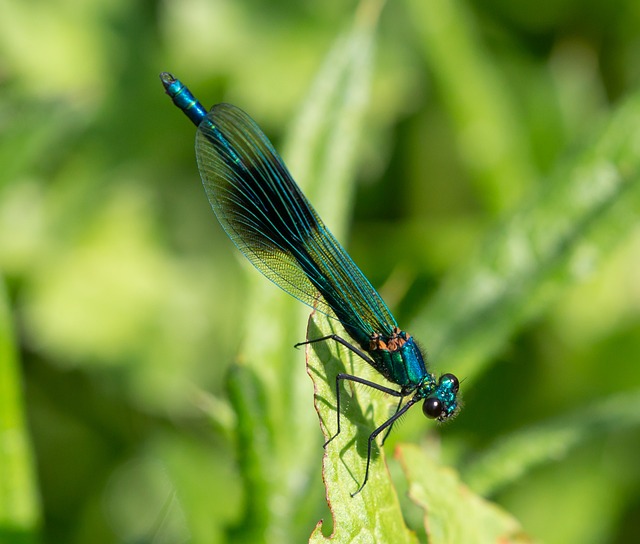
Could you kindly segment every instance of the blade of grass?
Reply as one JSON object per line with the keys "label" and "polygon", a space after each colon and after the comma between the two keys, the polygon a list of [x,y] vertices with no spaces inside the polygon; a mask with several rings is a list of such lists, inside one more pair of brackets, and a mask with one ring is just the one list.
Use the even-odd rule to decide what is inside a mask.
{"label": "blade of grass", "polygon": [[434,360],[443,361],[460,377],[469,380],[477,376],[504,345],[511,334],[550,304],[564,288],[579,280],[620,243],[637,223],[640,205],[640,94],[636,94],[616,109],[605,126],[583,147],[583,151],[559,166],[550,180],[488,236],[468,262],[449,278],[411,329],[429,340],[429,353]]}
{"label": "blade of grass", "polygon": [[463,470],[463,478],[473,490],[484,495],[495,493],[505,486],[517,480],[534,468],[546,462],[559,460],[583,442],[602,436],[613,431],[640,425],[640,390],[619,394],[567,415],[562,416],[525,429],[500,440],[493,446],[488,448],[485,454],[475,460]]}
{"label": "blade of grass", "polygon": [[534,182],[534,176],[527,150],[527,140],[519,125],[507,84],[495,69],[495,65],[484,51],[472,22],[471,14],[467,12],[464,3],[453,0],[408,0],[412,20],[423,45],[423,51],[443,101],[456,125],[458,143],[462,157],[488,210],[495,214],[511,208]]}
{"label": "blade of grass", "polygon": [[0,542],[28,543],[37,542],[41,519],[41,515],[33,464],[33,455],[25,419],[18,359],[10,313],[4,282],[0,277]]}
{"label": "blade of grass", "polygon": [[379,14],[385,0],[365,0],[359,5],[354,25],[348,32],[338,38],[326,58],[297,117],[291,127],[283,150],[288,164],[304,192],[329,226],[332,232],[340,238],[345,231],[351,206],[354,173],[357,165],[357,154],[364,129],[364,117],[369,98],[372,75],[373,58],[375,50],[375,32]]}

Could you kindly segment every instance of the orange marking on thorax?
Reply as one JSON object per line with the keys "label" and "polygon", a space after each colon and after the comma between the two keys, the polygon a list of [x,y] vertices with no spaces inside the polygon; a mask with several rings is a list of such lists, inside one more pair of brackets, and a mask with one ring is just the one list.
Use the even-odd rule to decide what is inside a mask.
{"label": "orange marking on thorax", "polygon": [[373,351],[376,350],[384,350],[393,352],[399,350],[410,338],[410,336],[403,332],[397,327],[395,327],[391,336],[386,339],[379,333],[375,333],[371,336],[369,348]]}

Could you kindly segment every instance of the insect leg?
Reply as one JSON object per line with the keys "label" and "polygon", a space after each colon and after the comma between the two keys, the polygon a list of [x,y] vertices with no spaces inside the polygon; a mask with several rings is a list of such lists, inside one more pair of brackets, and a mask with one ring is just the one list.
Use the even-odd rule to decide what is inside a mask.
{"label": "insect leg", "polygon": [[357,355],[370,365],[374,365],[373,360],[363,351],[336,334],[332,334],[326,336],[297,343],[293,347],[298,347],[302,345],[311,344],[323,341],[329,340],[333,340],[341,344]]}
{"label": "insect leg", "polygon": [[[391,425],[389,425],[382,439],[381,444],[384,445],[392,429],[393,425],[392,423]],[[400,411],[404,397],[400,397],[400,399],[396,408],[395,413],[396,414]]]}
{"label": "insect leg", "polygon": [[372,446],[376,438],[382,431],[391,426],[418,400],[414,397],[409,402],[386,421],[371,433],[368,439],[367,460],[365,474],[363,482],[358,489],[358,490],[351,495],[352,497],[361,492],[368,480],[372,449]]}

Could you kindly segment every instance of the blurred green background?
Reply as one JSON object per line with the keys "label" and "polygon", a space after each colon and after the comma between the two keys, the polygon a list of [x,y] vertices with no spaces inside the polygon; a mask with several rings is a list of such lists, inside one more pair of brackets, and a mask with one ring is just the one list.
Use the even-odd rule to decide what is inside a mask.
{"label": "blurred green background", "polygon": [[[640,227],[638,109],[632,102],[640,90],[640,4],[635,0],[446,1],[442,0],[348,1],[173,0],[132,2],[121,0],[0,0],[0,268],[3,282],[0,317],[0,542],[304,542],[320,518],[330,518],[321,482],[321,439],[302,353],[290,347],[305,336],[307,312],[248,267],[214,219],[200,184],[193,151],[194,129],[163,93],[158,72],[172,70],[207,106],[225,100],[246,109],[273,140],[302,186],[316,156],[304,158],[304,131],[323,94],[352,92],[352,83],[331,83],[344,43],[363,19],[371,41],[361,46],[368,71],[356,75],[358,127],[338,149],[354,149],[341,171],[342,193],[315,185],[309,197],[393,310],[398,322],[423,342],[437,372],[454,371],[463,379],[465,408],[453,423],[437,428],[414,413],[391,435],[388,451],[400,440],[436,446],[443,463],[459,468],[463,480],[516,516],[531,537],[550,543],[624,543],[640,541]],[[243,448],[267,426],[270,433],[294,432],[286,416],[299,421],[291,445],[305,443],[300,464],[284,463],[268,437],[254,442],[253,462]],[[300,410],[265,422],[251,418],[295,383],[289,373],[302,383]],[[239,396],[235,371],[249,364],[267,367],[257,390]],[[576,164],[594,174],[573,194],[563,189]],[[270,374],[271,341],[282,344],[287,364]],[[610,170],[592,167],[610,160],[620,167],[623,189],[613,191]],[[421,513],[406,503],[406,523],[419,530]],[[323,135],[326,145],[342,141],[342,130]],[[403,478],[392,459],[390,468],[402,492]],[[597,146],[602,131],[617,144]],[[326,119],[329,105],[316,108]]]}

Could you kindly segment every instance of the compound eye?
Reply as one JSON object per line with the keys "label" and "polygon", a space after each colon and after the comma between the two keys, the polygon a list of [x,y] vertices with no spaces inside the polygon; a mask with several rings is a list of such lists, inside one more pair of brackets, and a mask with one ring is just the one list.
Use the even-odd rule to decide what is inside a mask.
{"label": "compound eye", "polygon": [[431,419],[435,419],[439,418],[442,414],[443,410],[442,402],[436,397],[429,397],[424,400],[422,409],[425,416]]}
{"label": "compound eye", "polygon": [[454,394],[458,394],[457,393],[459,389],[459,381],[456,376],[450,373],[446,373],[441,376],[440,381],[441,384],[446,381],[447,381],[451,383],[451,387],[450,387]]}

